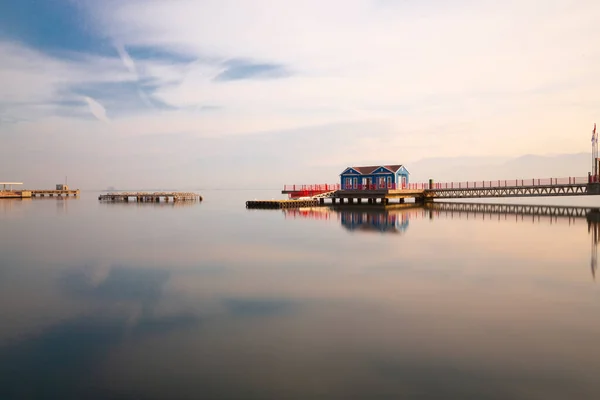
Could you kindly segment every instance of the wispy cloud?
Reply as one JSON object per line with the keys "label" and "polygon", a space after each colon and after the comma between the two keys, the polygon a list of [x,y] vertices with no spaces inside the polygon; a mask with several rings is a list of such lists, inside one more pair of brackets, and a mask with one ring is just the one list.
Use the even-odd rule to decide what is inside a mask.
{"label": "wispy cloud", "polygon": [[[581,86],[592,81],[599,54],[592,43],[600,37],[593,28],[591,16],[600,14],[600,6],[590,1],[579,2],[575,7],[569,2],[557,2],[540,12],[535,2],[507,2],[500,5],[489,2],[475,4],[455,3],[439,10],[440,2],[407,3],[358,1],[321,3],[313,2],[274,4],[258,1],[235,5],[236,12],[232,12],[228,2],[200,2],[183,0],[175,4],[154,3],[144,6],[144,13],[139,13],[140,2],[125,2],[104,14],[114,35],[134,46],[162,46],[188,50],[200,55],[208,53],[230,60],[257,60],[244,63],[234,62],[209,76],[200,76],[192,69],[184,85],[167,88],[158,92],[162,99],[172,104],[217,103],[240,110],[264,110],[268,115],[277,116],[289,110],[322,115],[327,108],[342,109],[350,120],[359,112],[364,118],[387,118],[403,123],[406,118],[398,118],[398,110],[407,105],[441,118],[488,118],[489,113],[499,115],[497,107],[507,119],[524,104],[535,108],[534,113],[546,113],[547,101],[535,96],[541,89],[558,83],[581,90],[588,102],[592,93]],[[290,77],[289,67],[303,72],[302,76],[284,80],[266,79],[256,85],[251,78]],[[210,84],[224,80],[236,84],[219,87]],[[552,96],[561,99],[562,91]],[[269,129],[267,118],[264,129]]]}
{"label": "wispy cloud", "polygon": [[287,77],[291,75],[291,73],[285,66],[271,63],[259,63],[243,60],[232,60],[225,63],[226,69],[214,78],[218,81],[228,81],[248,79],[270,79]]}
{"label": "wispy cloud", "polygon": [[129,55],[124,46],[120,44],[115,45],[115,46],[118,53],[124,66],[133,74],[138,78],[138,74],[136,69],[135,64],[131,57]]}
{"label": "wispy cloud", "polygon": [[89,97],[84,97],[85,100],[88,105],[90,111],[97,119],[105,122],[109,122],[104,106],[95,100]]}

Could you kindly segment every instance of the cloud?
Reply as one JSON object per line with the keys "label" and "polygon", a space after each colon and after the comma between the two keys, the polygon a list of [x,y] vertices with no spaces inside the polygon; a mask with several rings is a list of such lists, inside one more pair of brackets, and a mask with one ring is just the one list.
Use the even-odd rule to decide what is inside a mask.
{"label": "cloud", "polygon": [[282,65],[266,63],[255,63],[243,60],[231,60],[226,63],[226,70],[215,77],[215,80],[220,81],[227,81],[249,79],[267,79],[280,78],[290,76],[291,73]]}
{"label": "cloud", "polygon": [[119,44],[115,46],[124,66],[133,74],[137,77],[138,76],[134,61],[132,59],[129,55],[127,51],[125,49],[123,45]]}
{"label": "cloud", "polygon": [[[304,117],[325,116],[324,120],[385,118],[403,124],[426,126],[423,115],[440,122],[489,120],[494,117],[510,118],[524,110],[534,118],[546,113],[549,108],[564,110],[565,102],[576,99],[590,110],[594,97],[592,87],[600,53],[593,44],[600,37],[593,28],[593,15],[599,15],[599,6],[592,2],[581,2],[575,7],[566,2],[559,2],[541,12],[532,3],[508,2],[500,6],[487,2],[475,5],[458,2],[439,10],[439,2],[425,2],[421,4],[360,1],[318,3],[314,2],[272,4],[260,1],[242,5],[226,2],[184,0],[173,4],[124,2],[98,13],[105,20],[111,34],[130,45],[182,49],[197,55],[238,61],[226,65],[224,70],[202,63],[191,66],[181,84],[159,89],[156,96],[174,106],[187,106],[202,103],[218,104],[239,112],[264,113],[262,129],[271,129],[270,120],[287,113],[300,114]],[[255,83],[252,78],[285,77],[289,79],[265,79]],[[302,75],[291,76],[290,67]],[[229,85],[216,85],[226,79]],[[414,114],[408,122],[405,114]],[[242,63],[238,60],[255,60]]]}
{"label": "cloud", "polygon": [[90,111],[97,119],[105,122],[109,122],[104,106],[95,100],[89,97],[84,97],[84,98],[88,105]]}
{"label": "cloud", "polygon": [[52,56],[14,42],[0,40],[0,51],[3,61],[0,65],[0,79],[3,89],[0,93],[0,107],[8,111],[14,120],[36,121],[40,119],[58,115],[69,115],[74,116],[87,106],[82,96],[69,93],[65,88],[92,82],[99,84],[109,82],[124,82],[131,81],[134,77],[122,67],[119,61],[101,56],[95,56],[84,54],[77,54],[65,59]]}

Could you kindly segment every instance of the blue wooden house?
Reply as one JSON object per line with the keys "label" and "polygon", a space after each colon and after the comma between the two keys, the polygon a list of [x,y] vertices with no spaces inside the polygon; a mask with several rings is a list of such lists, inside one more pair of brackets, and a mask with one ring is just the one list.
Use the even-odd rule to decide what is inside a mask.
{"label": "blue wooden house", "polygon": [[403,165],[381,165],[377,166],[347,167],[341,174],[341,186],[343,190],[352,189],[401,189],[406,187],[409,182],[409,173]]}

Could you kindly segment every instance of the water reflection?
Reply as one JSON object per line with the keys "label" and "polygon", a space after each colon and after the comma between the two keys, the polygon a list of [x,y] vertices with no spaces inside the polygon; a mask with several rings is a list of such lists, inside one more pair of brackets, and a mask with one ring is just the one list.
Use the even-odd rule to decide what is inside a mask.
{"label": "water reflection", "polygon": [[577,221],[581,222],[586,221],[591,238],[591,256],[590,267],[594,281],[596,277],[598,244],[600,240],[600,208],[594,207],[580,207],[537,205],[443,202],[433,202],[420,205],[413,203],[384,206],[328,206],[294,209],[283,209],[285,218],[305,218],[323,220],[338,220],[343,227],[350,231],[360,232],[403,233],[409,228],[409,219],[424,218],[431,220],[441,217],[449,219],[475,219],[485,221],[512,221],[516,223],[552,223],[565,222],[573,226]]}
{"label": "water reflection", "polygon": [[421,207],[413,204],[404,204],[385,207],[372,207],[364,206],[344,208],[345,207],[314,207],[294,209],[284,209],[285,218],[306,218],[324,220],[336,219],[340,221],[341,225],[349,231],[373,232],[402,234],[408,229],[409,223],[409,219],[421,212]]}
{"label": "water reflection", "polygon": [[114,208],[123,207],[133,208],[131,207],[156,208],[187,208],[197,206],[202,203],[199,201],[171,201],[149,202],[145,202],[131,201],[127,202],[123,201],[100,201],[99,205],[106,208],[110,207]]}
{"label": "water reflection", "polygon": [[340,217],[340,221],[343,227],[351,231],[371,232],[394,233],[404,233],[408,227],[410,214],[406,209],[402,212],[391,212],[387,210],[377,211],[372,210],[359,212],[344,210],[339,211]]}
{"label": "water reflection", "polygon": [[9,217],[19,212],[22,207],[34,201],[30,198],[24,199],[0,199],[0,208],[4,217]]}
{"label": "water reflection", "polygon": [[66,270],[60,279],[61,292],[76,303],[87,304],[89,308],[84,312],[56,322],[36,333],[21,337],[0,347],[0,399],[37,398],[88,398],[97,399],[110,397],[111,393],[104,388],[95,387],[89,380],[90,375],[101,373],[102,363],[112,350],[128,343],[143,340],[168,333],[197,327],[201,319],[194,313],[181,310],[167,313],[159,308],[164,288],[171,276],[167,269],[136,268],[113,265],[109,266],[88,266]]}
{"label": "water reflection", "polygon": [[58,219],[54,204],[34,201],[18,219],[2,219],[0,306],[0,399],[24,398],[263,399],[433,398],[530,399],[592,398],[600,386],[593,372],[600,367],[600,353],[595,345],[600,331],[600,287],[589,278],[589,239],[598,239],[598,209],[497,206],[435,203],[421,208],[413,204],[383,208],[358,207],[301,209],[280,211],[225,211],[220,202],[207,202],[202,208],[154,209],[154,205],[111,205],[84,198]]}
{"label": "water reflection", "polygon": [[0,209],[5,217],[6,216],[13,217],[17,215],[19,211],[25,207],[29,207],[34,203],[49,203],[54,202],[56,206],[56,213],[59,215],[68,213],[68,207],[70,202],[79,200],[79,197],[69,196],[46,196],[42,197],[10,199],[0,199]]}
{"label": "water reflection", "polygon": [[591,243],[592,241],[591,250],[591,260],[590,265],[594,279],[595,279],[597,267],[597,260],[598,244],[600,240],[600,209],[594,209],[587,214],[588,228],[588,232],[591,233]]}

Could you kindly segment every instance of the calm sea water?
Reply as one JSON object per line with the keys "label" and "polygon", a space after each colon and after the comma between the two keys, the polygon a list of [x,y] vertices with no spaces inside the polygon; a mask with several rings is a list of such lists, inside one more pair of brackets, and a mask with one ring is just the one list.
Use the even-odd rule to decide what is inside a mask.
{"label": "calm sea water", "polygon": [[[596,283],[590,263],[595,252],[586,217],[568,218],[413,209],[335,211],[327,209],[249,211],[243,206],[246,199],[280,197],[277,192],[204,192],[205,202],[191,205],[100,204],[95,193],[84,193],[80,199],[0,200],[0,399],[288,399],[593,399],[600,397],[600,282]],[[600,198],[576,201],[600,206]]]}

